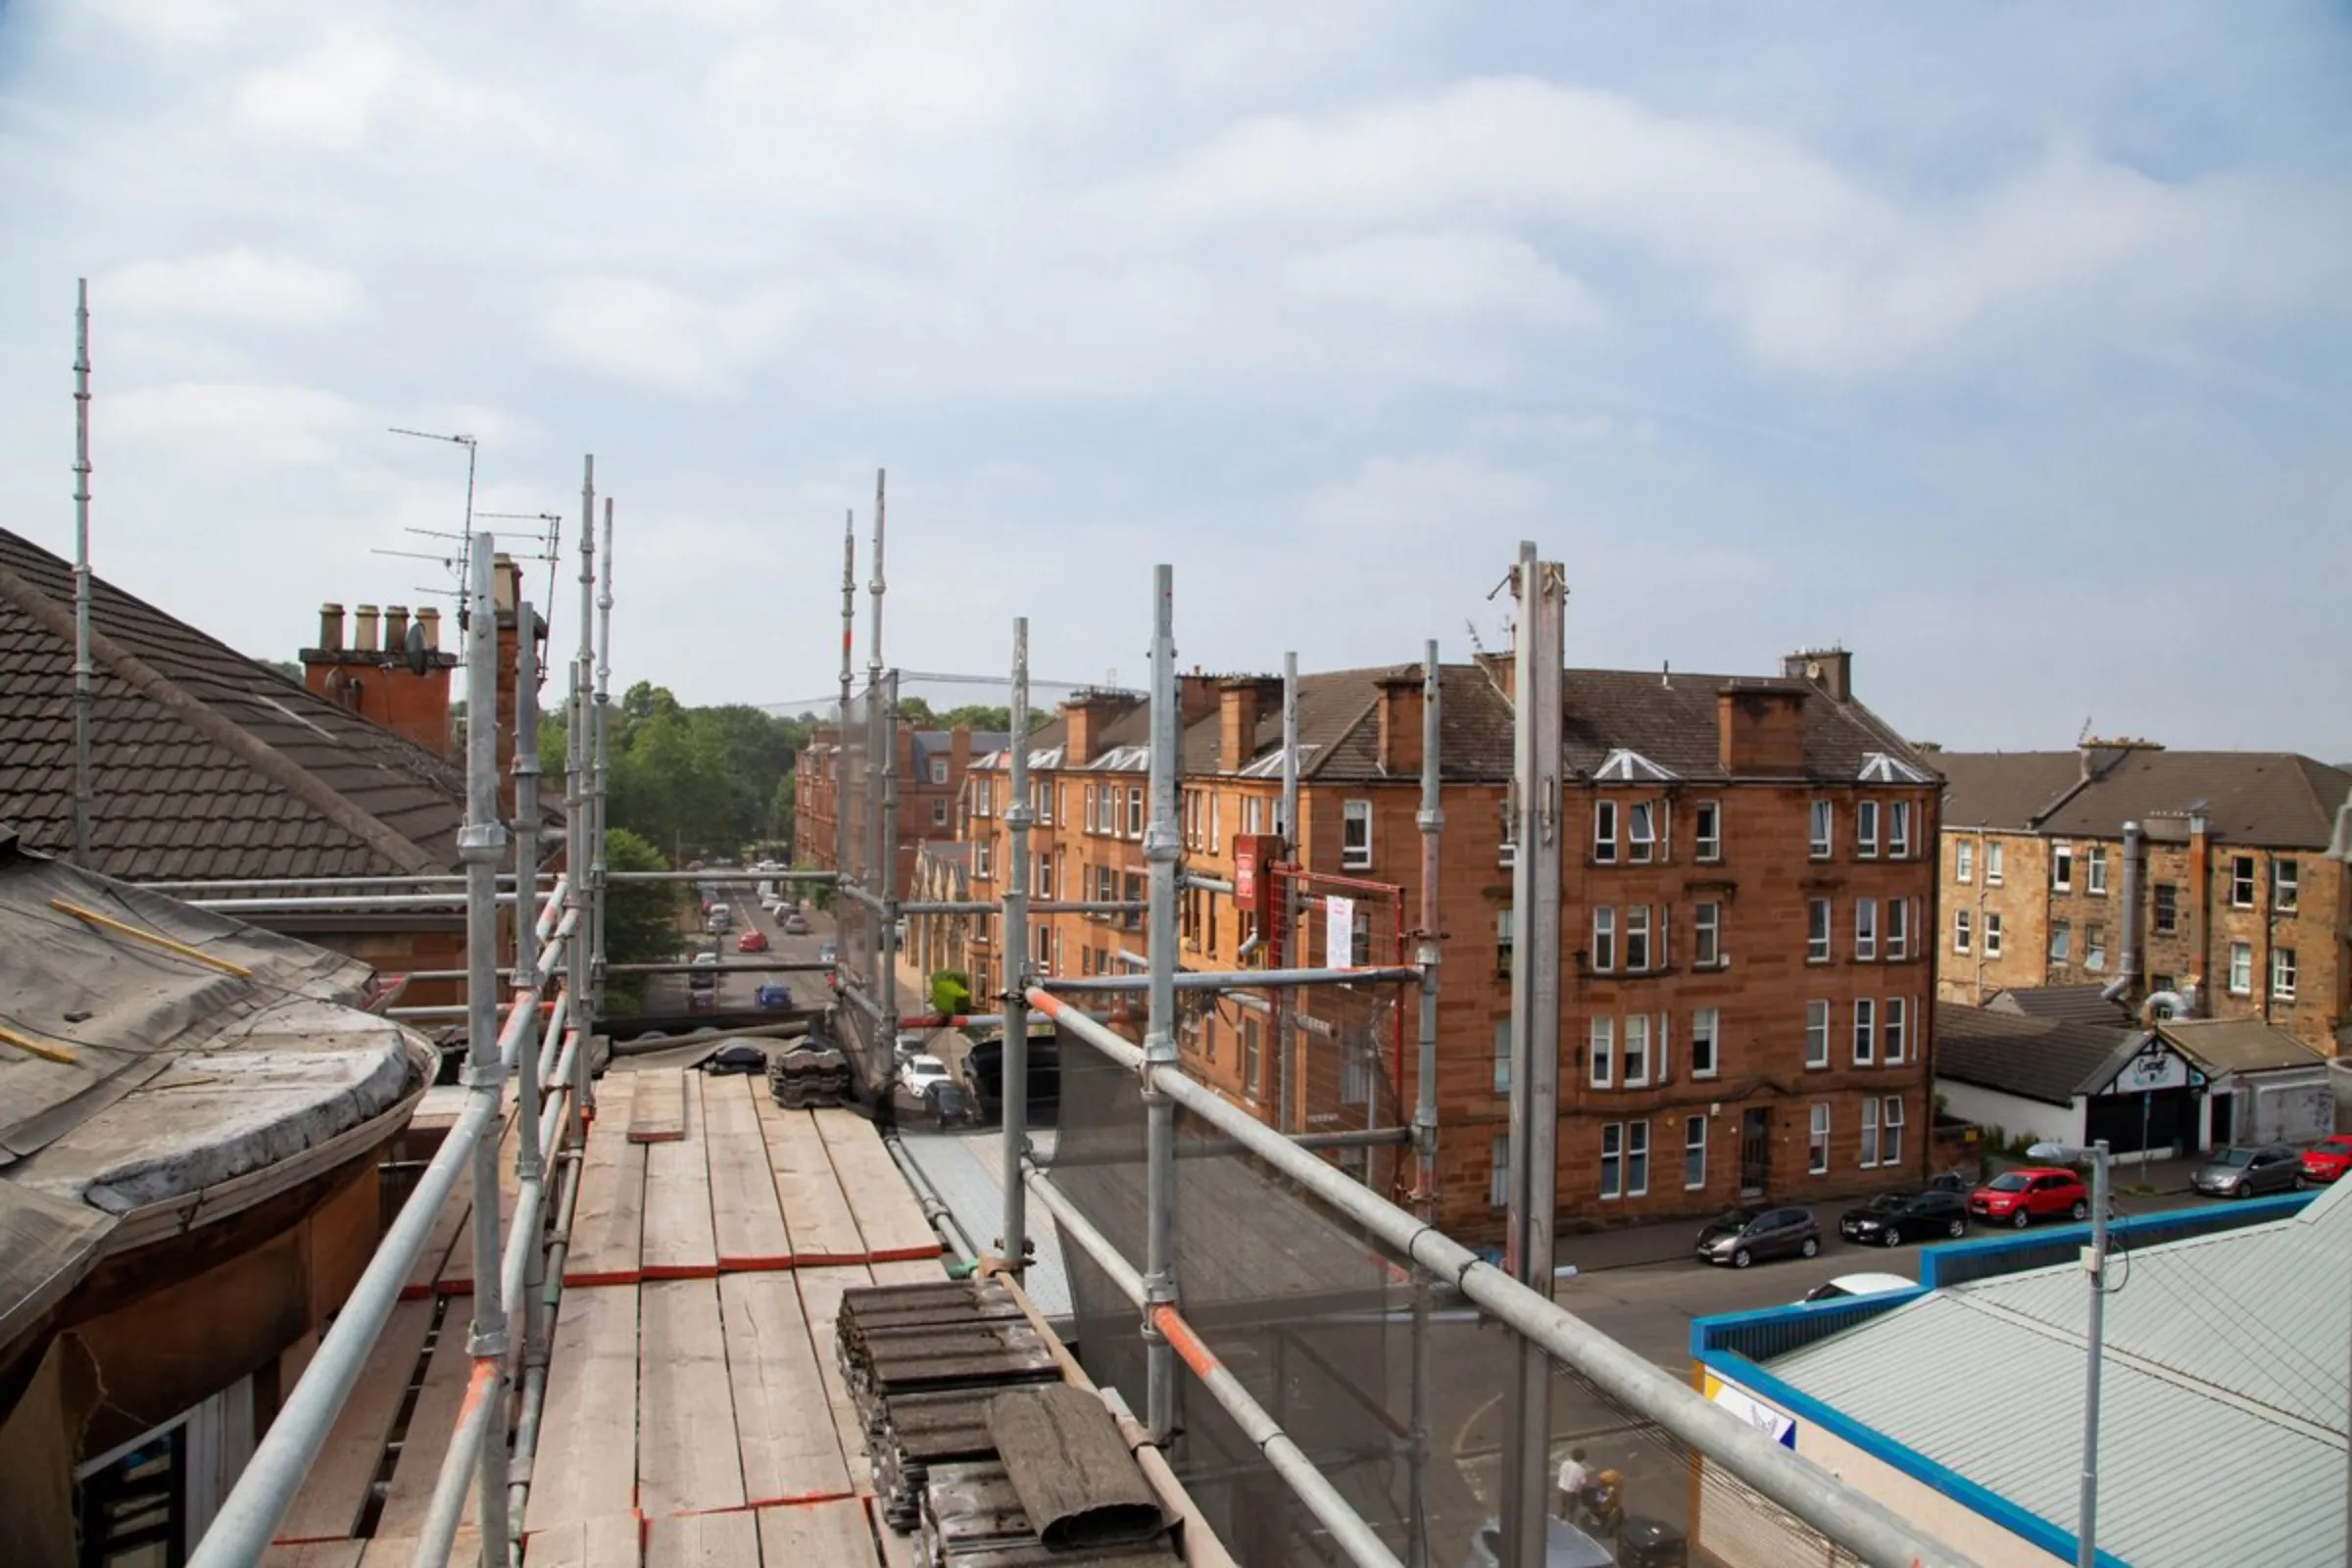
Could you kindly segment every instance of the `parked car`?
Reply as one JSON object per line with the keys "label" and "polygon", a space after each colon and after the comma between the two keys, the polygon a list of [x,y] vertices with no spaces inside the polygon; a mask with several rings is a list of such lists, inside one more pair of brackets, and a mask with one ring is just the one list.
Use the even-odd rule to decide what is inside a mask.
{"label": "parked car", "polygon": [[756,1006],[765,1010],[792,1010],[795,1006],[795,1002],[789,989],[783,982],[771,981],[760,984],[757,989],[755,997]]}
{"label": "parked car", "polygon": [[1763,1209],[1734,1208],[1708,1225],[1700,1232],[1696,1245],[1697,1256],[1711,1264],[1722,1263],[1743,1269],[1754,1261],[1777,1256],[1816,1256],[1822,1247],[1818,1225],[1810,1211],[1797,1205]]}
{"label": "parked car", "polygon": [[2065,1218],[2081,1221],[2089,1215],[2089,1196],[2078,1174],[2060,1167],[2025,1167],[2005,1172],[1974,1190],[1966,1200],[1969,1217],[2023,1229],[2038,1218]]}
{"label": "parked car", "polygon": [[720,956],[715,949],[706,949],[695,954],[690,961],[697,967],[706,967],[716,966],[720,960]]}
{"label": "parked car", "polygon": [[[1566,1520],[1554,1517],[1546,1520],[1546,1537],[1543,1568],[1612,1568],[1617,1559],[1605,1546]],[[1499,1568],[1503,1555],[1499,1520],[1491,1520],[1476,1533],[1463,1568]]]}
{"label": "parked car", "polygon": [[769,943],[765,933],[756,927],[746,929],[738,938],[736,945],[738,953],[753,954],[763,953],[769,951]]}
{"label": "parked car", "polygon": [[2191,1177],[2192,1188],[2201,1194],[2244,1199],[2262,1192],[2279,1193],[2296,1191],[2303,1183],[2302,1163],[2295,1151],[2282,1143],[2258,1146],[2233,1146],[2214,1153]]}
{"label": "parked car", "polygon": [[783,916],[782,929],[785,934],[795,936],[805,936],[809,934],[810,928],[806,915],[795,909]]}
{"label": "parked car", "polygon": [[1800,1304],[1894,1291],[1916,1290],[1918,1282],[1902,1276],[1880,1272],[1864,1272],[1837,1277],[1817,1287],[1802,1298]]}
{"label": "parked car", "polygon": [[2339,1134],[2328,1137],[2302,1153],[2300,1161],[2304,1181],[2323,1184],[2334,1182],[2352,1168],[2352,1135]]}
{"label": "parked car", "polygon": [[896,1035],[894,1046],[894,1062],[902,1064],[918,1055],[924,1054],[925,1036],[919,1033],[902,1032]]}
{"label": "parked car", "polygon": [[1891,1246],[1936,1235],[1958,1240],[1967,1230],[1967,1201],[1963,1194],[1933,1188],[1923,1192],[1880,1194],[1863,1205],[1845,1211],[1839,1222],[1839,1235],[1858,1244]]}
{"label": "parked car", "polygon": [[953,1079],[944,1062],[934,1054],[918,1054],[906,1058],[900,1066],[899,1079],[901,1086],[919,1099],[927,1098],[934,1086],[952,1085]]}
{"label": "parked car", "polygon": [[830,940],[820,945],[817,956],[818,962],[830,966],[836,964],[838,959],[837,944]]}
{"label": "parked car", "polygon": [[724,931],[732,925],[731,907],[725,904],[713,904],[707,912],[707,919],[710,929],[716,931]]}

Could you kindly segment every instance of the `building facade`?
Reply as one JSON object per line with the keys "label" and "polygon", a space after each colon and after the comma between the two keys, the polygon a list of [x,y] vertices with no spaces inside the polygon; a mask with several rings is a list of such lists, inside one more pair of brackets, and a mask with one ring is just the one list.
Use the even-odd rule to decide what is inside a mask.
{"label": "building facade", "polygon": [[[1938,993],[1947,1000],[1977,1003],[2005,988],[2120,982],[2119,1000],[2132,1005],[2151,994],[2173,993],[2192,1016],[2258,1019],[2328,1054],[2339,1054],[2352,1010],[2352,967],[2345,953],[2352,904],[2341,863],[2328,858],[2335,812],[2352,787],[2352,775],[2288,753],[2175,753],[2145,742],[2091,743],[2073,754],[1936,754],[1949,780],[1938,868],[1947,916]],[[2127,877],[2128,847],[2139,860]]]}
{"label": "building facade", "polygon": [[[1594,670],[1567,671],[1558,1199],[1563,1225],[1588,1226],[1703,1212],[1745,1199],[1830,1197],[1904,1180],[1923,1169],[1928,1139],[1938,782],[1928,761],[1852,699],[1847,654],[1800,656],[1771,679]],[[1280,682],[1255,676],[1181,678],[1185,870],[1237,892],[1188,885],[1180,894],[1180,957],[1187,968],[1410,961],[1419,924],[1422,670],[1418,664],[1301,677],[1296,872],[1282,868]],[[1442,668],[1439,1070],[1441,1224],[1463,1237],[1499,1235],[1507,1145],[1511,971],[1517,958],[1505,801],[1511,764],[1508,659]],[[1190,1071],[1260,1117],[1298,1132],[1403,1120],[1412,1091],[1416,1001],[1409,986],[1305,993],[1288,1020],[1254,994],[1186,1012],[1179,1039]],[[1030,875],[1035,901],[1143,899],[1147,708],[1131,694],[1079,695],[1032,741]],[[1030,966],[1072,983],[1144,967],[1141,913],[1042,914],[1032,925]],[[1000,898],[1007,865],[1005,757],[975,765],[963,807],[974,898]],[[977,997],[1001,993],[1006,968],[993,915],[974,918],[966,945]]]}
{"label": "building facade", "polygon": [[[1002,750],[1006,738],[998,732],[925,729],[902,722],[897,729],[897,813],[895,834],[896,887],[903,895],[916,884],[918,848],[926,842],[955,842],[964,777],[974,758]],[[840,777],[846,755],[838,727],[817,728],[795,759],[794,863],[829,870],[836,869],[840,816]]]}

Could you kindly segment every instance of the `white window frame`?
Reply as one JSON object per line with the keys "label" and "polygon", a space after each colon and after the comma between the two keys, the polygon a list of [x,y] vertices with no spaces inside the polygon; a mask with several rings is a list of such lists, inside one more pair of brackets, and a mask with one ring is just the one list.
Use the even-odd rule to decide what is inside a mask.
{"label": "white window frame", "polygon": [[1954,872],[1956,882],[1964,884],[1972,883],[1974,879],[1975,859],[1975,846],[1973,841],[1963,838],[1954,841]]}
{"label": "white window frame", "polygon": [[993,780],[982,776],[972,781],[973,787],[970,792],[971,811],[974,816],[985,818],[993,815],[994,796]]}
{"label": "white window frame", "polygon": [[1615,864],[1618,858],[1618,806],[1614,800],[1601,799],[1594,802],[1592,860],[1597,864]]}
{"label": "white window frame", "polygon": [[1830,1029],[1830,1003],[1826,999],[1807,1000],[1804,1067],[1809,1070],[1826,1070],[1830,1064],[1829,1035]]}
{"label": "white window frame", "polygon": [[1831,1107],[1827,1102],[1815,1102],[1810,1105],[1808,1127],[1808,1175],[1827,1175],[1829,1168],[1829,1151],[1832,1128]]}
{"label": "white window frame", "polygon": [[1512,1078],[1511,1021],[1508,1017],[1495,1021],[1494,1028],[1493,1077],[1494,1093],[1506,1096],[1510,1091]]}
{"label": "white window frame", "polygon": [[1911,923],[1909,918],[1910,901],[1898,898],[1887,900],[1886,906],[1886,922],[1884,934],[1884,954],[1887,961],[1907,960]]}
{"label": "white window frame", "polygon": [[1713,863],[1722,860],[1722,808],[1719,801],[1703,801],[1694,805],[1694,858],[1700,863]]}
{"label": "white window frame", "polygon": [[1613,906],[1595,906],[1592,912],[1590,963],[1594,973],[1614,972],[1616,960],[1616,912]]}
{"label": "white window frame", "polygon": [[1989,959],[1998,959],[2003,954],[2003,918],[2000,911],[1985,910],[1982,935],[1983,955]]}
{"label": "white window frame", "polygon": [[1707,1117],[1693,1113],[1685,1116],[1684,1191],[1699,1191],[1707,1185]]}
{"label": "white window frame", "polygon": [[1651,909],[1648,905],[1635,905],[1624,907],[1624,958],[1625,972],[1632,974],[1650,972],[1656,956],[1652,944]]}
{"label": "white window frame", "polygon": [[2073,961],[2072,922],[2065,919],[2056,919],[2049,923],[2048,960],[2053,963],[2066,964]]}
{"label": "white window frame", "polygon": [[2252,949],[2250,943],[2232,942],[2229,948],[2227,983],[2229,994],[2235,996],[2251,995],[2252,979]]}
{"label": "white window frame", "polygon": [[993,881],[993,846],[990,840],[983,838],[974,842],[974,874],[977,879]]}
{"label": "white window frame", "polygon": [[949,800],[943,796],[932,799],[932,808],[931,817],[933,826],[946,826],[949,819]]}
{"label": "white window frame", "polygon": [[2277,1001],[2291,1002],[2296,1000],[2299,977],[2297,949],[2275,946],[2271,951],[2270,980],[2272,997]]}
{"label": "white window frame", "polygon": [[2005,847],[2000,841],[1988,841],[1985,846],[1984,866],[1984,881],[1987,886],[2000,886],[2004,884],[2005,870]]}
{"label": "white window frame", "polygon": [[1621,1083],[1628,1089],[1648,1087],[1651,1081],[1650,1020],[1647,1014],[1636,1012],[1623,1017],[1620,1039]]}
{"label": "white window frame", "polygon": [[1952,949],[1955,954],[1968,955],[1973,951],[1972,909],[1963,906],[1953,909],[1954,919],[1952,935]]}
{"label": "white window frame", "polygon": [[1597,1015],[1589,1020],[1588,1033],[1589,1076],[1592,1087],[1604,1089],[1615,1087],[1615,1020],[1613,1016]]}
{"label": "white window frame", "polygon": [[2272,907],[2280,912],[2297,912],[2299,908],[2299,861],[2293,858],[2274,858],[2272,864]]}
{"label": "white window frame", "polygon": [[2104,845],[2092,845],[2086,852],[2084,858],[2085,893],[2090,896],[2103,897],[2108,894],[2107,850]]}
{"label": "white window frame", "polygon": [[1691,1020],[1690,1076],[1694,1079],[1713,1079],[1720,1072],[1720,1048],[1721,1014],[1719,1008],[1710,1006],[1693,1009]]}
{"label": "white window frame", "polygon": [[1826,963],[1832,961],[1834,954],[1834,908],[1829,899],[1813,899],[1808,901],[1808,928],[1806,957],[1807,963]]}
{"label": "white window frame", "polygon": [[1809,841],[1808,858],[1814,859],[1828,859],[1834,856],[1835,830],[1834,803],[1826,799],[1814,799],[1809,804]]}
{"label": "white window frame", "polygon": [[1128,786],[1127,795],[1127,839],[1140,840],[1144,835],[1146,822],[1143,786]]}
{"label": "white window frame", "polygon": [[1721,933],[1721,903],[1714,901],[1698,901],[1693,907],[1693,941],[1692,967],[1710,969],[1723,967],[1727,961],[1722,950]]}
{"label": "white window frame", "polygon": [[1879,801],[1861,798],[1855,805],[1855,842],[1857,858],[1872,859],[1879,858],[1881,809]]}
{"label": "white window frame", "polygon": [[1053,974],[1053,927],[1049,924],[1040,926],[1035,933],[1034,951],[1034,961],[1040,973]]}
{"label": "white window frame", "polygon": [[1509,1142],[1507,1134],[1496,1134],[1492,1141],[1492,1166],[1490,1182],[1490,1206],[1495,1209],[1505,1209],[1508,1205],[1509,1156]]}
{"label": "white window frame", "polygon": [[1508,979],[1514,971],[1515,957],[1515,907],[1505,905],[1496,911],[1496,952],[1495,972],[1497,979]]}
{"label": "white window frame", "polygon": [[1911,852],[1911,830],[1912,803],[1904,801],[1887,803],[1887,855],[1889,858],[1898,859],[1908,858]]}
{"label": "white window frame", "polygon": [[949,764],[947,759],[935,758],[929,759],[928,767],[930,783],[935,786],[945,786],[949,781]]}
{"label": "white window frame", "polygon": [[1647,800],[1629,803],[1626,823],[1626,857],[1628,863],[1641,864],[1650,863],[1657,848],[1656,806]]}
{"label": "white window frame", "polygon": [[1882,1002],[1882,1061],[1887,1065],[1901,1065],[1908,1057],[1908,1023],[1911,1011],[1908,997],[1888,997]]}
{"label": "white window frame", "polygon": [[2255,892],[2258,879],[2255,856],[2247,855],[2231,857],[2230,899],[2232,908],[2252,908],[2255,904]]}
{"label": "white window frame", "polygon": [[1343,802],[1341,854],[1340,862],[1343,870],[1366,870],[1373,866],[1373,833],[1371,801],[1359,799]]}
{"label": "white window frame", "polygon": [[1649,1169],[1649,1123],[1645,1118],[1626,1122],[1626,1170],[1625,1193],[1630,1199],[1647,1196]]}
{"label": "white window frame", "polygon": [[1883,1100],[1881,1162],[1883,1168],[1898,1166],[1902,1163],[1902,1135],[1905,1122],[1904,1102],[1900,1096],[1888,1096]]}
{"label": "white window frame", "polygon": [[2153,934],[2170,935],[2177,933],[2180,927],[2179,912],[2180,905],[2178,884],[2166,880],[2151,883],[2150,896],[2150,927]]}
{"label": "white window frame", "polygon": [[1861,1134],[1858,1163],[1861,1168],[1875,1168],[1879,1162],[1879,1102],[1876,1098],[1865,1096],[1860,1104]]}
{"label": "white window frame", "polygon": [[1852,1001],[1852,1064],[1859,1066],[1875,1065],[1877,1060],[1877,1016],[1876,998],[1858,997]]}
{"label": "white window frame", "polygon": [[1086,832],[1090,834],[1098,833],[1100,829],[1100,817],[1099,810],[1101,788],[1091,781],[1084,786],[1083,797],[1084,818],[1083,825]]}
{"label": "white window frame", "polygon": [[2073,890],[2072,875],[2074,853],[2072,845],[2067,843],[2054,843],[2051,848],[2051,887],[2054,892],[2069,892]]}
{"label": "white window frame", "polygon": [[1221,822],[1221,793],[1212,790],[1209,794],[1209,849],[1211,854],[1221,854],[1222,835]]}
{"label": "white window frame", "polygon": [[1051,901],[1054,896],[1054,857],[1049,853],[1041,853],[1033,857],[1032,895],[1040,901]]}
{"label": "white window frame", "polygon": [[2086,972],[2103,972],[2106,966],[2106,926],[2102,923],[2085,922],[2082,934],[2082,966]]}
{"label": "white window frame", "polygon": [[1598,1196],[1602,1201],[1616,1200],[1623,1196],[1623,1156],[1624,1123],[1606,1122],[1601,1125],[1601,1138]]}
{"label": "white window frame", "polygon": [[1878,902],[1874,899],[1862,898],[1854,901],[1854,956],[1857,961],[1875,961],[1878,950]]}

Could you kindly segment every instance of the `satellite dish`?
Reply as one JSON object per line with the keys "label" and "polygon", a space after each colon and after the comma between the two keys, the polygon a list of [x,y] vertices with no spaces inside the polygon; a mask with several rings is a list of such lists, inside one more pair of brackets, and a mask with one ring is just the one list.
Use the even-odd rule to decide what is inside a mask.
{"label": "satellite dish", "polygon": [[432,663],[421,625],[412,621],[407,630],[403,649],[404,661],[409,670],[420,678],[427,673]]}
{"label": "satellite dish", "polygon": [[1810,680],[1819,681],[1823,675],[1823,667],[1819,661],[1808,661],[1804,667],[1804,676]]}

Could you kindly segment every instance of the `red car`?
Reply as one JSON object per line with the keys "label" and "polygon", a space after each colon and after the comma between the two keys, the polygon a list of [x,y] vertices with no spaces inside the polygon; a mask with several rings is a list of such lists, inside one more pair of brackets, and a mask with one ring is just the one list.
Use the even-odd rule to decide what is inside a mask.
{"label": "red car", "polygon": [[755,927],[745,930],[738,938],[737,947],[738,953],[755,954],[768,952],[769,945],[768,940],[762,931]]}
{"label": "red car", "polygon": [[2037,1218],[2061,1218],[2082,1221],[2089,1215],[2089,1196],[2082,1182],[2073,1171],[2055,1167],[2026,1167],[2008,1171],[1972,1191],[1967,1201],[1971,1216],[1986,1223],[2005,1223],[2022,1230]]}
{"label": "red car", "polygon": [[2326,1139],[2300,1154],[2300,1164],[2304,1180],[2313,1183],[2332,1183],[2352,1169],[2352,1135],[2338,1134]]}

